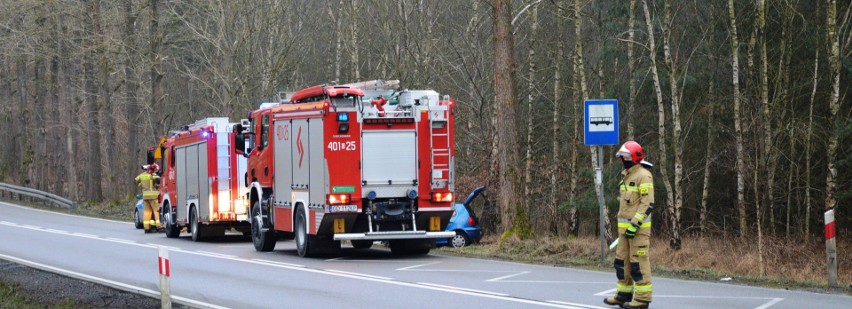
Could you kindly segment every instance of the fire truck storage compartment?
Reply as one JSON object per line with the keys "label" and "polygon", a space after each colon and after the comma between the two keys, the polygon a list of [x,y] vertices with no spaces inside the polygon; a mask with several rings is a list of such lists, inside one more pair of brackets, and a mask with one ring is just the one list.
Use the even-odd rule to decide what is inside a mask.
{"label": "fire truck storage compartment", "polygon": [[207,218],[209,213],[209,186],[207,177],[208,173],[207,150],[205,143],[197,143],[185,146],[176,147],[176,158],[177,162],[176,166],[177,190],[178,194],[177,199],[177,221],[188,221],[189,204],[195,204],[200,218]]}
{"label": "fire truck storage compartment", "polygon": [[392,130],[370,131],[364,130],[362,138],[362,155],[363,165],[362,178],[366,183],[364,194],[372,190],[376,191],[378,198],[393,197],[404,197],[409,190],[416,190],[417,172],[417,153],[416,132],[409,130]]}
{"label": "fire truck storage compartment", "polygon": [[435,106],[439,105],[440,101],[440,96],[436,91],[430,90],[405,90],[400,93],[398,98],[400,107],[423,106]]}
{"label": "fire truck storage compartment", "polygon": [[322,118],[311,118],[309,119],[299,119],[275,121],[273,126],[274,130],[272,136],[277,139],[274,145],[274,153],[276,165],[274,171],[275,182],[273,187],[275,200],[273,201],[275,205],[287,205],[291,197],[291,192],[296,192],[296,199],[301,199],[310,204],[317,205],[304,205],[308,207],[323,205],[326,193],[324,189],[325,180],[323,130]]}

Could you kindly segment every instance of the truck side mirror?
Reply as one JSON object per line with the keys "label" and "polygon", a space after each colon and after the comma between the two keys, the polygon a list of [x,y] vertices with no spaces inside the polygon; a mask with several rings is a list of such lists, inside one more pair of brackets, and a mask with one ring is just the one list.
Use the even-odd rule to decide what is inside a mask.
{"label": "truck side mirror", "polygon": [[234,141],[235,153],[243,155],[247,155],[252,151],[251,147],[247,147],[246,140],[254,133],[250,132],[245,132],[241,133],[235,134]]}

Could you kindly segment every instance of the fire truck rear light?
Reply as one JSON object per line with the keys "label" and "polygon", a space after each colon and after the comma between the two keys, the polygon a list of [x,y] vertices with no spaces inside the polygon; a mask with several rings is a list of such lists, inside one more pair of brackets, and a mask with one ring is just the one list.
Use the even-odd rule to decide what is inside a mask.
{"label": "fire truck rear light", "polygon": [[452,202],[453,200],[453,194],[454,193],[451,192],[447,193],[433,193],[432,198],[433,202]]}
{"label": "fire truck rear light", "polygon": [[377,193],[374,191],[370,191],[369,193],[368,191],[367,198],[371,200],[372,200],[376,198],[377,197]]}
{"label": "fire truck rear light", "polygon": [[409,190],[408,193],[409,200],[410,199],[416,199],[418,195],[417,196],[417,191],[413,190]]}
{"label": "fire truck rear light", "polygon": [[338,194],[340,195],[330,194],[332,195],[328,195],[327,200],[329,205],[348,204],[350,201],[350,196],[347,194]]}
{"label": "fire truck rear light", "polygon": [[207,131],[202,130],[202,134],[201,134],[203,138],[207,138],[209,134]]}

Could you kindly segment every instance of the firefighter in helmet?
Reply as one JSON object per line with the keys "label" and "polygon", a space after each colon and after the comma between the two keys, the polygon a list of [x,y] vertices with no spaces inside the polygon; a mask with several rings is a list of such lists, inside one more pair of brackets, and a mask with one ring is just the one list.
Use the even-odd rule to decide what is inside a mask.
{"label": "firefighter in helmet", "polygon": [[650,169],[653,165],[644,160],[645,155],[640,144],[634,141],[628,141],[621,146],[616,155],[622,162],[625,168],[622,172],[623,178],[619,185],[620,189],[619,210],[617,215],[619,236],[614,264],[617,279],[615,296],[604,299],[604,304],[628,308],[648,308],[652,298],[651,268],[649,258],[650,252],[649,248],[651,229],[651,213],[654,206],[654,197],[653,178]]}
{"label": "firefighter in helmet", "polygon": [[[157,172],[159,168],[158,164],[153,163],[151,164],[143,165],[142,167],[144,171],[135,178],[136,183],[142,190],[144,208],[143,223],[145,233],[151,233],[160,228],[159,213],[158,208],[159,186],[160,178]],[[152,213],[155,219],[151,220]]]}

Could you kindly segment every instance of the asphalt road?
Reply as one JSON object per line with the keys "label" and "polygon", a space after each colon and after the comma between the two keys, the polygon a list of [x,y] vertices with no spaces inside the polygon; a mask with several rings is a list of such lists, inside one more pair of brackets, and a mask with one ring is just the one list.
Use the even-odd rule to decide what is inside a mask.
{"label": "asphalt road", "polygon": [[[332,308],[516,308],[545,307],[568,308],[613,308],[602,304],[601,299],[615,292],[613,273],[436,255],[401,258],[378,246],[368,250],[344,248],[340,255],[320,258],[302,258],[297,255],[293,241],[279,241],[274,252],[266,253],[255,252],[249,238],[238,235],[231,235],[201,243],[192,242],[185,232],[180,239],[167,239],[164,234],[144,234],[130,223],[67,215],[28,208],[0,202],[0,258],[148,295],[159,295],[158,251],[162,247],[167,247],[171,270],[170,289],[174,301],[196,307],[219,308]],[[654,308],[850,308],[851,296],[753,287],[730,284],[658,278],[654,279]]]}

